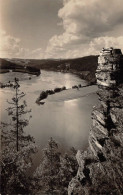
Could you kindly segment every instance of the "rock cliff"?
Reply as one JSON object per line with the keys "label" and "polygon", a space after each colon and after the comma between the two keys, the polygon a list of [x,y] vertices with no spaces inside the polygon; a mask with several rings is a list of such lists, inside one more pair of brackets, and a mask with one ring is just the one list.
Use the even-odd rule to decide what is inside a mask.
{"label": "rock cliff", "polygon": [[96,71],[96,75],[98,88],[99,105],[97,105],[93,108],[92,117],[93,124],[90,131],[89,140],[89,145],[88,150],[84,152],[78,151],[76,156],[79,166],[79,168],[76,177],[69,183],[68,192],[69,195],[103,195],[111,194],[118,195],[123,194],[123,57],[120,49],[108,48],[110,49],[102,49],[98,58],[98,66]]}

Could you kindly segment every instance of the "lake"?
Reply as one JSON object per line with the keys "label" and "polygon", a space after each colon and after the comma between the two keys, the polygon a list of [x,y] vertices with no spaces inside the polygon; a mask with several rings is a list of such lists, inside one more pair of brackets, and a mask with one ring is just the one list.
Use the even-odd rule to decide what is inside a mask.
{"label": "lake", "polygon": [[[49,71],[45,71],[43,70],[41,75],[37,77],[37,76],[30,75],[21,73],[6,73],[0,75],[0,82],[7,83],[5,82],[12,81],[15,77],[19,78],[21,87],[19,89],[27,94],[24,98],[26,101],[29,109],[33,109],[31,113],[32,117],[30,121],[29,126],[25,128],[25,131],[30,134],[34,137],[37,144],[41,149],[45,146],[48,140],[51,136],[64,148],[68,148],[73,146],[77,149],[84,149],[88,144],[88,136],[92,121],[91,120],[91,114],[93,106],[97,103],[98,99],[96,93],[92,93],[87,96],[84,96],[80,98],[63,101],[49,101],[47,100],[45,104],[38,106],[35,102],[42,90],[53,89],[56,87],[60,87],[65,86],[68,88],[70,88],[74,85],[80,84],[84,86],[88,83],[77,76],[69,73],[65,73]],[[13,88],[3,88],[5,89],[0,89],[1,121],[9,121],[10,119],[7,114],[5,110],[8,106],[7,99],[10,100],[14,93]],[[31,77],[31,79],[28,78]]]}

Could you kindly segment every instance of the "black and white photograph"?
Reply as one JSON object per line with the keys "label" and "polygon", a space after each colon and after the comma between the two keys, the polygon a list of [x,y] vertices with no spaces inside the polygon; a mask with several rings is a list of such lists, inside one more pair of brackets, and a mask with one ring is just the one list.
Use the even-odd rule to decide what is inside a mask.
{"label": "black and white photograph", "polygon": [[0,137],[0,195],[123,195],[123,0],[31,0],[0,0]]}

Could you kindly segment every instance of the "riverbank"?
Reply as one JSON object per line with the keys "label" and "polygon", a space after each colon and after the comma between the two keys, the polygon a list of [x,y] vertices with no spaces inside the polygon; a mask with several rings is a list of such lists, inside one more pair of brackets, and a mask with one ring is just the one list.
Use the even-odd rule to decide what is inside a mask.
{"label": "riverbank", "polygon": [[34,66],[35,67],[28,66],[28,64],[24,64],[20,63],[21,64],[15,63],[9,59],[1,59],[0,57],[0,73],[14,72],[18,72],[31,74],[39,76],[41,73],[41,72],[40,68],[38,68]]}
{"label": "riverbank", "polygon": [[[32,110],[32,117],[30,121],[29,126],[26,127],[25,131],[35,138],[36,144],[38,144],[41,149],[43,148],[47,141],[51,136],[59,142],[66,148],[73,146],[77,148],[84,148],[87,146],[88,132],[90,128],[91,122],[91,118],[90,114],[93,106],[97,103],[97,96],[94,92],[93,85],[92,86],[79,89],[69,89],[73,86],[86,86],[88,83],[84,81],[77,76],[69,73],[65,73],[46,71],[42,70],[42,74],[38,76],[31,76],[31,79],[29,80],[30,75],[16,72],[11,72],[4,74],[6,75],[0,74],[0,82],[5,83],[8,81],[13,81],[15,77],[19,79],[21,88],[19,89],[27,95],[24,98],[27,103],[28,108]],[[14,94],[14,90],[10,88],[5,89],[1,89],[0,95],[1,105],[1,121],[8,121],[9,117],[5,110],[8,106],[6,99],[10,100]],[[45,101],[44,105],[38,106],[35,102],[38,97],[42,91],[53,90],[58,87],[61,88],[65,85],[67,89],[62,92],[56,93],[41,101]]]}
{"label": "riverbank", "polygon": [[8,73],[9,71],[9,69],[1,69],[0,67],[0,74]]}
{"label": "riverbank", "polygon": [[38,71],[29,70],[29,68],[27,69],[0,69],[0,74],[2,74],[10,72],[16,72],[27,73],[33,75],[37,75],[38,77],[41,73],[40,70]]}
{"label": "riverbank", "polygon": [[69,89],[65,91],[59,92],[61,93],[53,94],[52,96],[48,96],[47,101],[53,102],[56,101],[66,101],[80,98],[90,95],[97,92],[97,88],[98,89],[96,85],[91,85],[93,86],[82,87],[84,88],[79,88],[79,90],[77,89]]}
{"label": "riverbank", "polygon": [[89,84],[95,84],[96,82],[95,71],[83,71],[72,69],[66,70],[62,69],[60,70],[56,68],[50,68],[46,69],[48,68],[43,68],[43,70],[48,71],[60,72],[66,74],[67,73],[71,73],[75,75],[76,75],[83,80],[87,81]]}
{"label": "riverbank", "polygon": [[48,96],[47,99],[46,98],[43,102],[47,103],[48,102],[56,102],[65,101],[77,99],[88,96],[97,92],[98,87],[95,85],[91,85],[93,86],[89,86],[77,89],[70,89],[64,90],[58,93],[53,94]]}
{"label": "riverbank", "polygon": [[0,59],[0,69],[9,69],[7,68],[14,69],[24,69],[24,71],[35,72],[42,70],[59,72],[66,73],[71,73],[77,75],[82,79],[94,84],[96,80],[95,73],[95,71],[97,67],[97,57],[99,56],[85,56],[85,57],[73,59],[15,59]]}

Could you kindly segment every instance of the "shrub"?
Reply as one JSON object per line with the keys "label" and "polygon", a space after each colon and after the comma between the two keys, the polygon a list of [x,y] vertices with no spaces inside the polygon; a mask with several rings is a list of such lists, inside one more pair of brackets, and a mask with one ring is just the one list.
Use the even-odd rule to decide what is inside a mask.
{"label": "shrub", "polygon": [[62,90],[66,90],[66,87],[64,86],[60,89]]}
{"label": "shrub", "polygon": [[48,94],[47,92],[43,91],[42,91],[40,95],[40,100],[47,98]]}
{"label": "shrub", "polygon": [[80,84],[77,86],[80,88],[83,86]]}
{"label": "shrub", "polygon": [[54,91],[56,93],[61,91],[61,88],[55,88]]}
{"label": "shrub", "polygon": [[48,90],[45,92],[49,95],[51,95],[55,93],[53,90]]}
{"label": "shrub", "polygon": [[71,87],[73,88],[71,89],[78,89],[78,86],[76,85]]}

